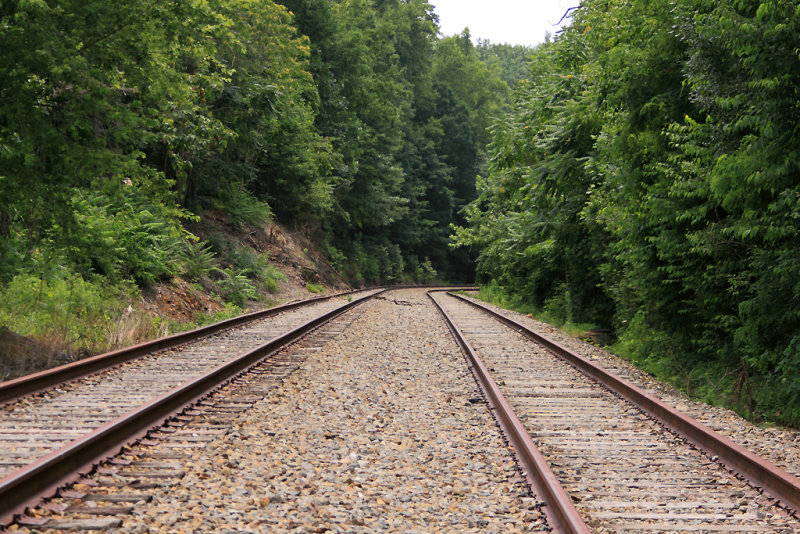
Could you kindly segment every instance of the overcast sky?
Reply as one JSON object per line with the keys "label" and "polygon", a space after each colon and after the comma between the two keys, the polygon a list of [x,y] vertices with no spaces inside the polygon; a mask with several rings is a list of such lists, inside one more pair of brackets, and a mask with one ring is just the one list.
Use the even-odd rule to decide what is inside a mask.
{"label": "overcast sky", "polygon": [[442,34],[448,36],[461,32],[467,26],[474,41],[478,38],[486,39],[499,44],[506,43],[518,45],[534,45],[542,42],[547,31],[554,35],[559,28],[555,26],[568,8],[579,5],[579,0],[429,0],[439,17]]}

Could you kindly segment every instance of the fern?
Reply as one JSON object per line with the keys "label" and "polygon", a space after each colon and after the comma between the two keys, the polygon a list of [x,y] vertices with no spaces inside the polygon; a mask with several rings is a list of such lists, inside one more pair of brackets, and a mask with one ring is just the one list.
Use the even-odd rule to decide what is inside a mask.
{"label": "fern", "polygon": [[256,300],[259,298],[254,285],[242,272],[232,268],[219,269],[218,273],[222,274],[222,278],[216,282],[217,286],[220,290],[222,295],[225,300],[238,306],[242,306],[247,300]]}
{"label": "fern", "polygon": [[179,253],[179,259],[180,271],[182,275],[191,280],[198,280],[202,277],[206,277],[210,278],[214,273],[218,273],[219,269],[216,256],[207,244],[203,242],[197,242],[186,240],[182,248]]}

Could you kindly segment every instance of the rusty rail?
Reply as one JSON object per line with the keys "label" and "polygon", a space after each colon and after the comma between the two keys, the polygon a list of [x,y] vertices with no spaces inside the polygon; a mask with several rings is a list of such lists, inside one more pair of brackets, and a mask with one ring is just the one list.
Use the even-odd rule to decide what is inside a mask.
{"label": "rusty rail", "polygon": [[243,315],[199,328],[105,353],[0,383],[0,405],[11,402],[20,397],[41,391],[53,386],[67,382],[133,359],[158,351],[170,348],[231,328],[286,311],[324,300],[352,294],[359,291],[346,292],[293,302],[272,308]]}
{"label": "rusty rail", "polygon": [[449,315],[431,295],[429,290],[428,295],[442,316],[459,345],[471,364],[471,369],[477,381],[494,412],[503,432],[514,449],[529,485],[533,488],[536,495],[546,503],[543,510],[548,520],[549,525],[555,532],[573,534],[587,534],[591,532],[575,507],[570,496],[566,492],[549,466],[546,459],[536,447],[530,436],[482,362],[477,356],[471,346],[461,334]]}
{"label": "rusty rail", "polygon": [[459,295],[450,293],[450,295],[484,311],[535,342],[540,344],[570,364],[608,389],[624,398],[711,456],[716,456],[718,461],[741,475],[754,486],[758,487],[784,505],[796,511],[800,511],[800,480],[777,466],[737,444],[733,441],[620,377],[598,366],[554,341],[535,333],[520,323]]}
{"label": "rusty rail", "polygon": [[190,382],[102,426],[95,431],[53,452],[24,468],[0,480],[0,526],[9,524],[15,516],[36,505],[48,495],[52,495],[58,488],[76,479],[80,473],[90,470],[92,466],[109,457],[117,454],[122,447],[144,436],[149,430],[203,397],[210,391],[271,354],[353,307],[385,291],[385,290],[352,301],[256,348],[234,358]]}

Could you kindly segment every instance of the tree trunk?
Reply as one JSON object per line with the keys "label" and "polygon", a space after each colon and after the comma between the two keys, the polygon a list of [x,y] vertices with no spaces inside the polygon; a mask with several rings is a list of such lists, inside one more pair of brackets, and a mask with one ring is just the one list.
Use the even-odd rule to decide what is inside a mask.
{"label": "tree trunk", "polygon": [[10,237],[10,230],[13,219],[12,215],[8,212],[0,210],[0,237]]}

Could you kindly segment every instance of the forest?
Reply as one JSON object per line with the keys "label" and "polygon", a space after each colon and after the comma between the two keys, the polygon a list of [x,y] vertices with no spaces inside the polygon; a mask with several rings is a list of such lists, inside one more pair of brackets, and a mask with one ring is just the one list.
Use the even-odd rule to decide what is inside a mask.
{"label": "forest", "polygon": [[447,248],[449,226],[465,203],[473,199],[475,177],[484,164],[489,122],[505,104],[509,86],[480,59],[467,34],[440,39],[432,7],[424,1],[287,1],[223,0],[207,2],[53,2],[35,1],[4,2],[0,102],[0,233],[4,238],[0,278],[5,283],[43,263],[66,267],[69,276],[118,278],[141,284],[176,271],[170,248],[186,246],[180,222],[206,209],[224,209],[235,219],[269,212],[285,222],[315,230],[333,262],[357,283],[394,282],[435,272],[443,278],[467,280],[473,276],[470,255]]}
{"label": "forest", "polygon": [[236,312],[278,277],[267,257],[231,249],[221,240],[201,240],[190,230],[204,212],[221,211],[232,226],[262,225],[272,220],[302,231],[320,245],[330,263],[354,285],[476,280],[496,299],[564,323],[611,329],[618,338],[612,349],[700,398],[726,404],[755,419],[800,425],[800,42],[800,7],[788,0],[583,0],[568,14],[569,26],[534,49],[472,40],[468,32],[442,37],[432,5],[425,0],[118,0],[9,0],[0,5],[0,324],[30,338],[63,337],[77,351],[91,352],[108,343],[108,329],[147,286],[176,277],[207,285]]}
{"label": "forest", "polygon": [[486,166],[489,122],[507,105],[511,90],[501,76],[504,57],[514,55],[519,77],[520,51],[504,46],[492,55],[492,66],[482,60],[468,33],[441,38],[433,8],[426,1],[374,0],[230,0],[192,1],[20,0],[1,3],[0,15],[0,327],[84,353],[105,349],[109,332],[144,290],[179,277],[227,302],[230,315],[277,283],[281,274],[266,255],[230,246],[225,232],[202,239],[192,229],[204,224],[200,217],[209,211],[223,213],[229,227],[263,226],[271,220],[306,234],[354,286],[435,280],[472,281],[474,254],[447,246],[451,222],[465,223],[459,212],[475,195],[475,178]]}
{"label": "forest", "polygon": [[699,398],[728,405],[755,419],[800,424],[800,40],[800,6],[794,1],[702,0],[585,0],[571,14],[571,26],[532,53],[529,76],[515,86],[511,110],[492,125],[488,173],[478,180],[479,198],[467,207],[467,224],[456,228],[456,241],[479,249],[478,271],[481,281],[507,301],[530,307],[561,322],[586,323],[612,329],[619,338],[613,349]]}

